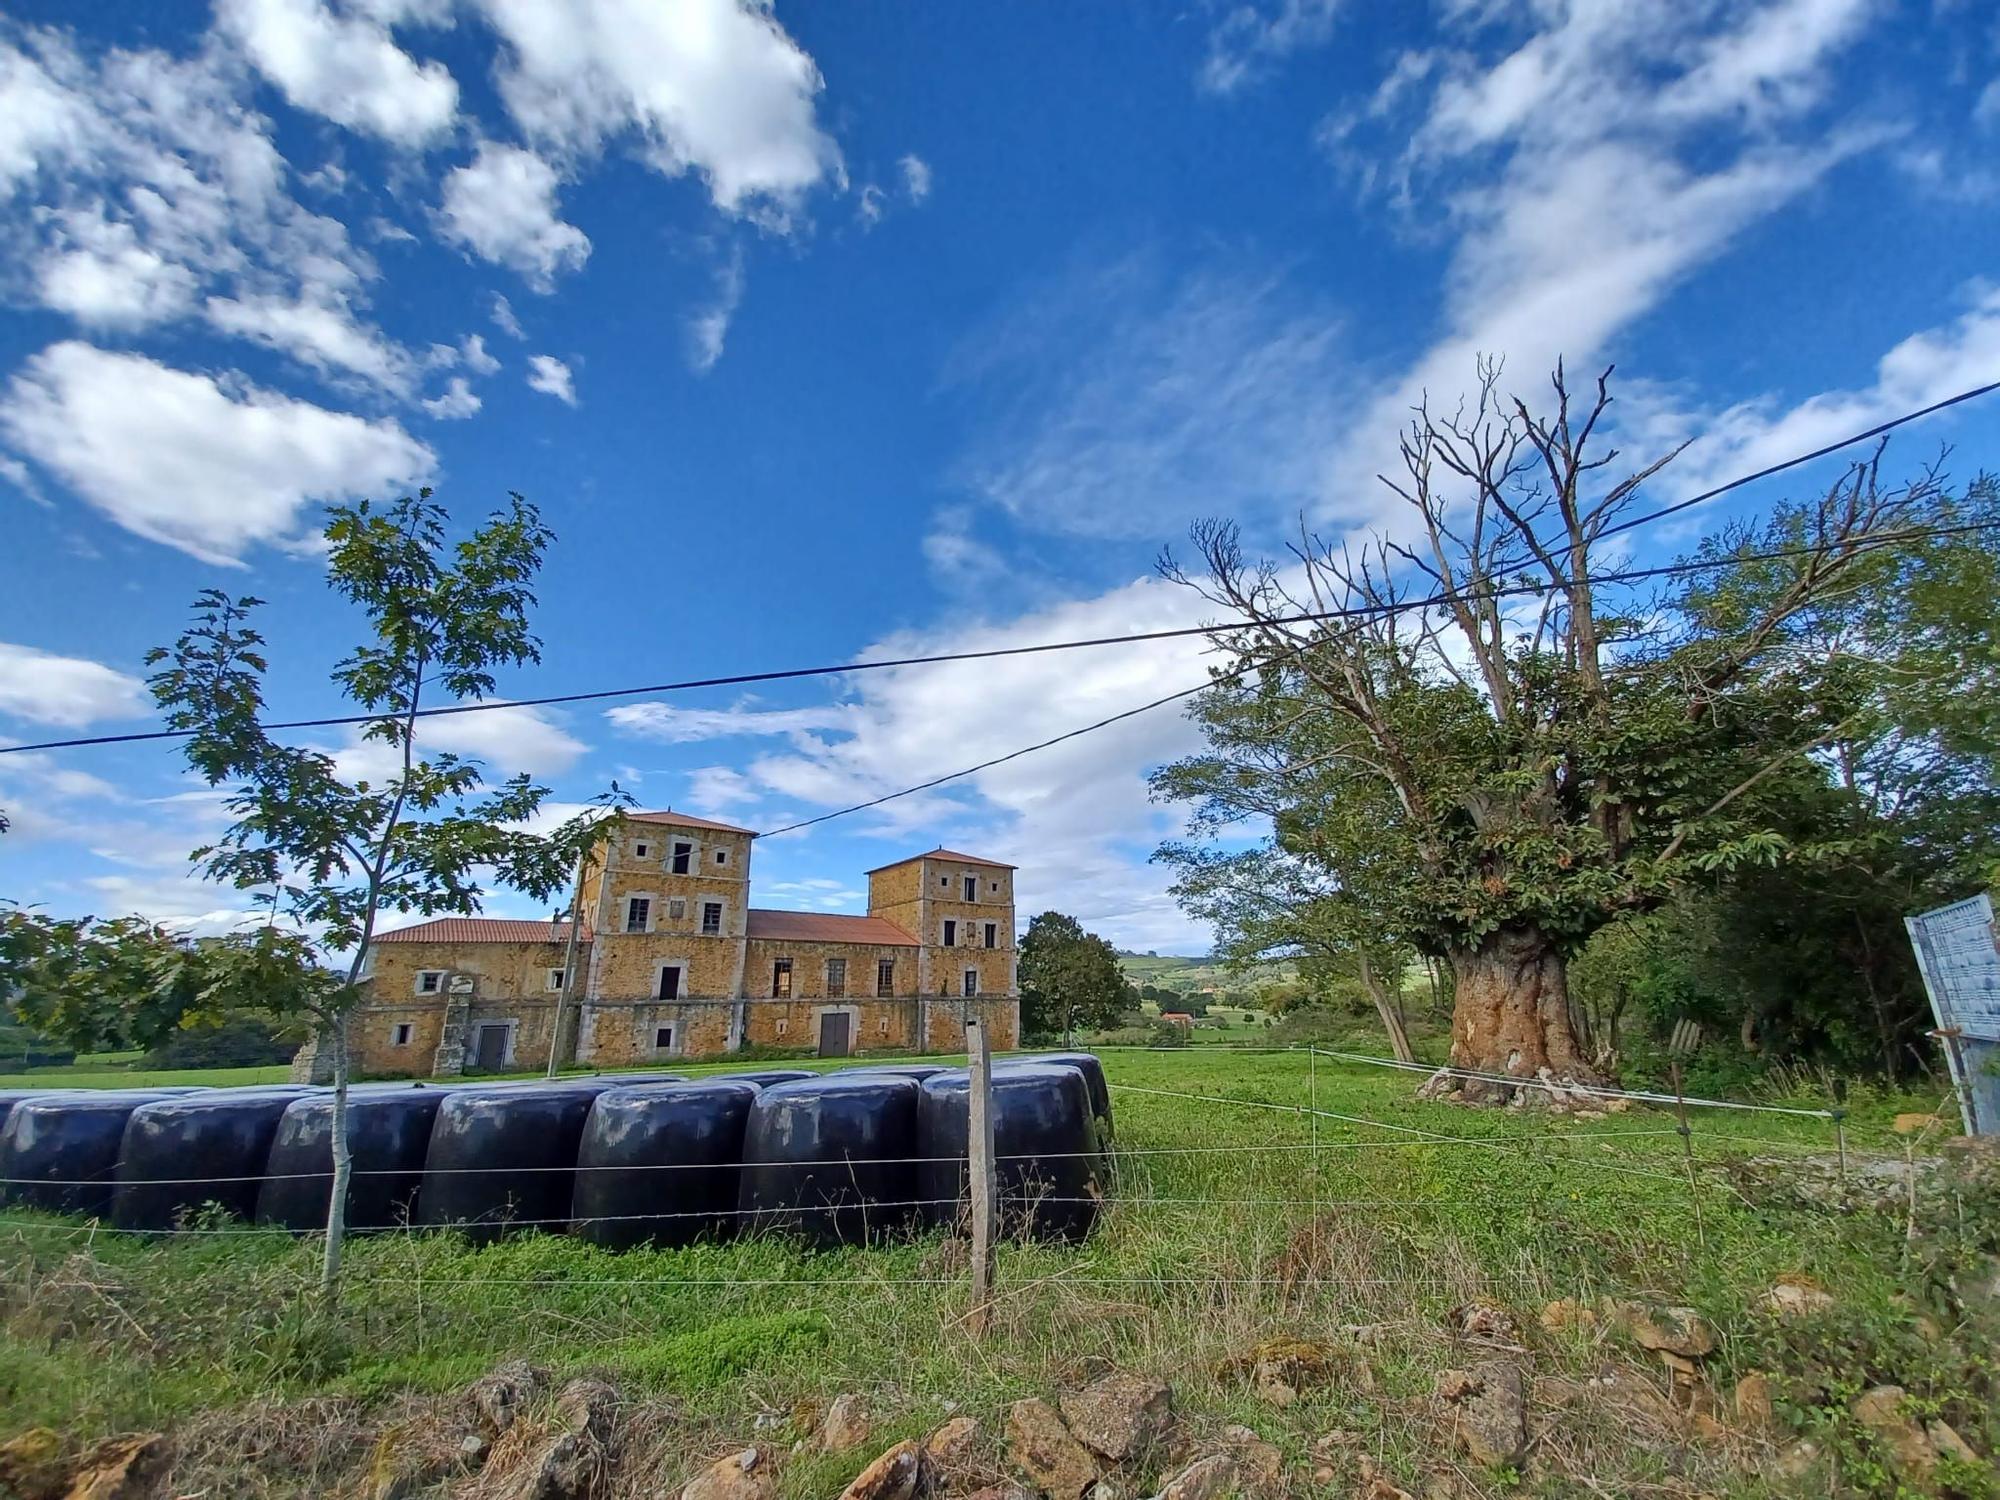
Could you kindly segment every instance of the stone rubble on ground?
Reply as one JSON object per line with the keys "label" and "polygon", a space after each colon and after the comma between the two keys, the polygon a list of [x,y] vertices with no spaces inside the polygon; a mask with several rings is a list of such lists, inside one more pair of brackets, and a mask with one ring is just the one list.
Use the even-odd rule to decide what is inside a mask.
{"label": "stone rubble on ground", "polygon": [[1172,1415],[1171,1389],[1163,1382],[1134,1374],[1112,1373],[1097,1379],[1079,1391],[1061,1393],[1058,1398],[1061,1415],[1070,1433],[1097,1454],[1116,1463],[1140,1457],[1164,1435]]}
{"label": "stone rubble on ground", "polygon": [[170,1456],[170,1446],[164,1434],[154,1433],[108,1439],[94,1446],[77,1467],[64,1500],[146,1500],[153,1494]]}
{"label": "stone rubble on ground", "polygon": [[762,1445],[752,1445],[717,1461],[688,1481],[681,1492],[680,1500],[769,1500],[775,1493],[774,1466],[770,1450]]}
{"label": "stone rubble on ground", "polygon": [[1856,1397],[1849,1407],[1852,1415],[1885,1449],[1892,1469],[1900,1476],[1921,1479],[1930,1474],[1945,1457],[1976,1463],[1978,1455],[1950,1425],[1941,1421],[1920,1422],[1906,1411],[1907,1392],[1898,1385],[1879,1385]]}
{"label": "stone rubble on ground", "polygon": [[1165,1483],[1155,1500],[1226,1500],[1238,1491],[1240,1475],[1236,1462],[1227,1454],[1210,1454],[1188,1464]]}
{"label": "stone rubble on ground", "polygon": [[947,1474],[969,1468],[976,1460],[979,1441],[982,1435],[981,1425],[975,1418],[960,1416],[946,1421],[926,1438],[922,1446],[926,1463],[936,1469]]}
{"label": "stone rubble on ground", "polygon": [[1526,1383],[1520,1366],[1511,1360],[1488,1360],[1465,1370],[1446,1370],[1438,1376],[1437,1393],[1454,1414],[1453,1441],[1477,1463],[1493,1466],[1517,1464],[1525,1457],[1528,1445]]}
{"label": "stone rubble on ground", "polygon": [[923,1468],[922,1450],[916,1442],[906,1440],[891,1447],[864,1468],[842,1493],[841,1500],[913,1500],[918,1488]]}
{"label": "stone rubble on ground", "polygon": [[817,1444],[821,1452],[832,1454],[846,1452],[867,1442],[873,1431],[872,1420],[861,1396],[853,1394],[841,1394],[829,1405],[820,1424],[817,1435]]}
{"label": "stone rubble on ground", "polygon": [[1778,1313],[1793,1316],[1803,1316],[1827,1310],[1834,1305],[1833,1296],[1805,1278],[1784,1278],[1774,1285],[1766,1296],[1769,1306]]}
{"label": "stone rubble on ground", "polygon": [[1054,1500],[1076,1500],[1101,1476],[1096,1458],[1070,1432],[1056,1410],[1040,1398],[1026,1398],[1009,1407],[1006,1425],[1006,1444],[1011,1461],[1035,1487]]}

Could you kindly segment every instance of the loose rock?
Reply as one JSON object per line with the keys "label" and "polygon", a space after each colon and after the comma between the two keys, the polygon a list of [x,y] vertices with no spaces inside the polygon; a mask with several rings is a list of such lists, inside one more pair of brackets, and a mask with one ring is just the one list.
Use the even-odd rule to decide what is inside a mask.
{"label": "loose rock", "polygon": [[1787,1478],[1800,1478],[1806,1475],[1818,1461],[1820,1454],[1819,1444],[1810,1439],[1800,1439],[1787,1447],[1778,1457],[1774,1464],[1774,1469],[1779,1476]]}
{"label": "loose rock", "polygon": [[78,1465],[65,1500],[142,1500],[151,1493],[169,1457],[169,1446],[164,1434],[156,1433],[110,1439],[95,1446]]}
{"label": "loose rock", "polygon": [[1065,1392],[1059,1396],[1060,1410],[1071,1434],[1097,1453],[1116,1463],[1141,1455],[1162,1436],[1171,1418],[1172,1392],[1163,1382],[1132,1374],[1116,1373],[1104,1376],[1077,1392]]}
{"label": "loose rock", "polygon": [[1851,1414],[1886,1449],[1892,1468],[1903,1474],[1924,1475],[1934,1468],[1938,1460],[1938,1453],[1927,1431],[1903,1411],[1906,1391],[1897,1385],[1879,1385],[1856,1397],[1850,1407]]}
{"label": "loose rock", "polygon": [[1632,1337],[1641,1347],[1690,1360],[1704,1358],[1715,1351],[1718,1341],[1713,1326],[1693,1308],[1672,1307],[1654,1312],[1628,1303],[1621,1311]]}
{"label": "loose rock", "polygon": [[1415,1500],[1411,1493],[1396,1484],[1376,1467],[1372,1460],[1364,1458],[1361,1464],[1361,1485],[1357,1493],[1357,1500]]}
{"label": "loose rock", "polygon": [[536,1399],[545,1387],[547,1378],[542,1370],[524,1361],[512,1359],[497,1366],[466,1389],[465,1398],[473,1413],[490,1434],[496,1436],[507,1431],[524,1409]]}
{"label": "loose rock", "polygon": [[1251,1428],[1238,1424],[1224,1428],[1223,1437],[1230,1444],[1240,1478],[1248,1486],[1260,1486],[1267,1489],[1276,1489],[1282,1480],[1284,1465],[1282,1451]]}
{"label": "loose rock", "polygon": [[1734,1390],[1732,1404],[1737,1421],[1743,1427],[1754,1432],[1766,1431],[1775,1424],[1775,1412],[1769,1376],[1761,1372],[1750,1372],[1740,1379]]}
{"label": "loose rock", "polygon": [[947,1472],[964,1470],[975,1462],[982,1428],[976,1418],[956,1417],[939,1426],[924,1442],[923,1449],[926,1462],[937,1469]]}
{"label": "loose rock", "polygon": [[1010,1459],[1032,1483],[1053,1500],[1076,1500],[1099,1476],[1099,1466],[1089,1450],[1072,1435],[1056,1411],[1037,1397],[1014,1402],[1007,1415],[1006,1437]]}
{"label": "loose rock", "polygon": [[565,1384],[554,1402],[547,1425],[518,1418],[496,1444],[473,1493],[491,1500],[588,1500],[606,1490],[612,1462],[612,1437],[618,1399],[616,1391],[601,1381],[580,1377]]}
{"label": "loose rock", "polygon": [[916,1492],[923,1464],[922,1451],[916,1442],[906,1440],[888,1449],[865,1468],[843,1492],[840,1500],[910,1500]]}
{"label": "loose rock", "polygon": [[1454,1308],[1447,1315],[1447,1323],[1465,1338],[1512,1345],[1519,1342],[1518,1325],[1511,1310],[1490,1299],[1480,1298]]}
{"label": "loose rock", "polygon": [[1212,1454],[1196,1460],[1181,1470],[1164,1485],[1157,1500],[1225,1500],[1238,1488],[1239,1474],[1235,1461],[1226,1454]]}
{"label": "loose rock", "polygon": [[680,1500],[768,1500],[775,1494],[775,1480],[770,1451],[762,1446],[751,1446],[718,1461],[689,1481],[681,1492]]}
{"label": "loose rock", "polygon": [[62,1446],[59,1436],[48,1427],[32,1428],[0,1446],[0,1495],[19,1496],[21,1500],[54,1500],[65,1490],[67,1476],[61,1460]]}
{"label": "loose rock", "polygon": [[1809,1280],[1801,1277],[1788,1277],[1782,1279],[1770,1289],[1767,1300],[1773,1309],[1782,1314],[1794,1316],[1808,1315],[1826,1310],[1834,1305],[1834,1297]]}
{"label": "loose rock", "polygon": [[1549,1302],[1542,1310],[1539,1316],[1540,1327],[1549,1332],[1561,1332],[1573,1330],[1586,1332],[1595,1329],[1599,1320],[1594,1310],[1570,1298],[1561,1298]]}
{"label": "loose rock", "polygon": [[866,1443],[872,1432],[872,1420],[861,1397],[853,1394],[844,1394],[835,1398],[826,1411],[818,1431],[818,1445],[824,1453],[839,1453],[847,1451]]}
{"label": "loose rock", "polygon": [[[1496,1360],[1482,1363],[1465,1372],[1447,1372],[1461,1377],[1451,1384],[1458,1394],[1447,1398],[1456,1410],[1455,1441],[1475,1462],[1494,1466],[1518,1464],[1526,1453],[1528,1441],[1527,1427],[1526,1384],[1520,1367],[1510,1361]],[[1445,1387],[1441,1376],[1440,1394]]]}

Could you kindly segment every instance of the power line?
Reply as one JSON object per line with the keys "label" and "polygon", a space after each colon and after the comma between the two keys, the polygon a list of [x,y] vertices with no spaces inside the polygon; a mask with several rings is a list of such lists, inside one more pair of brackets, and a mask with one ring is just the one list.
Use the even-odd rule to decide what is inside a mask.
{"label": "power line", "polygon": [[[828,822],[949,783],[1105,728],[1246,675],[1329,643],[1325,637],[1213,676],[1207,680],[977,764],[843,808],[768,830],[757,836],[767,838]],[[1737,553],[1715,558],[1600,575],[1592,581],[1598,584],[1630,583],[1738,565],[1816,554],[1823,548],[1800,546],[1757,553]],[[1856,545],[1857,553],[1927,537],[1966,534],[2000,529],[2000,521],[1912,529],[1881,533]],[[1319,613],[1271,620],[1271,624],[1315,622],[1340,615],[1362,614],[1384,616],[1441,606],[1454,597],[1450,592],[1347,611]],[[1496,587],[1481,594],[1494,597],[1545,592],[1551,585],[1538,582]],[[1206,633],[1214,634],[1243,626],[1210,627]]]}
{"label": "power line", "polygon": [[[415,718],[430,718],[514,708],[534,708],[721,687],[756,685],[905,667],[982,660],[1200,636],[1213,633],[1214,626],[1196,626],[899,658],[884,658],[499,701],[480,701],[418,709]],[[1975,387],[1811,451],[1733,479],[1654,512],[1606,529],[1604,536],[1621,533],[1722,496],[1751,483],[1809,463],[2000,388],[1998,381]],[[192,731],[160,730],[0,746],[0,755],[187,738]],[[380,714],[353,714],[274,722],[266,730],[333,728],[375,722]],[[1277,624],[1307,624],[1374,614],[1377,607],[1363,606],[1299,614],[1270,622]]]}

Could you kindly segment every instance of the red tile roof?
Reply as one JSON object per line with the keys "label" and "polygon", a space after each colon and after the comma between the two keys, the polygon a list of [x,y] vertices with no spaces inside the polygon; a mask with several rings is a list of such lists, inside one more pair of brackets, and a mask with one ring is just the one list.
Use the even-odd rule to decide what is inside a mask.
{"label": "red tile roof", "polygon": [[926,853],[906,858],[865,872],[871,874],[921,860],[930,859],[1012,870],[1018,868],[1010,864],[940,847]]}
{"label": "red tile roof", "polygon": [[879,917],[750,908],[747,912],[747,934],[748,938],[801,942],[849,943],[917,947],[917,940],[892,922]]}
{"label": "red tile roof", "polygon": [[[563,944],[568,940],[571,925],[565,921],[547,921],[450,917],[429,920],[412,926],[374,934],[375,942],[479,943],[484,942]],[[590,933],[580,933],[579,942],[590,942]]]}
{"label": "red tile roof", "polygon": [[657,824],[757,836],[754,830],[669,810],[660,811],[629,811],[624,814],[625,819],[629,822]]}

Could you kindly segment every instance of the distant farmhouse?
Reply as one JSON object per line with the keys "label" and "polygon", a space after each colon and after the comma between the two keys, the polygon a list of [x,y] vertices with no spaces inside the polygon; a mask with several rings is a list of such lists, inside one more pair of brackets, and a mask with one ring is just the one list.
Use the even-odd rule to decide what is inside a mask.
{"label": "distant farmhouse", "polygon": [[[366,1000],[350,1024],[352,1065],[366,1075],[444,1075],[546,1066],[553,1045],[558,1063],[617,1067],[730,1054],[751,1045],[843,1055],[869,1050],[961,1051],[967,1002],[979,1002],[995,1049],[1018,1046],[1019,1011],[1014,934],[1013,865],[941,848],[870,871],[867,916],[779,910],[750,906],[752,830],[671,811],[627,813],[619,835],[602,840],[585,861],[572,912],[552,921],[443,918],[376,935],[364,965]],[[310,1046],[294,1066],[298,1077],[326,1076],[332,1060]]]}

